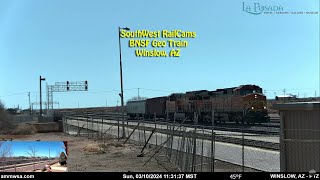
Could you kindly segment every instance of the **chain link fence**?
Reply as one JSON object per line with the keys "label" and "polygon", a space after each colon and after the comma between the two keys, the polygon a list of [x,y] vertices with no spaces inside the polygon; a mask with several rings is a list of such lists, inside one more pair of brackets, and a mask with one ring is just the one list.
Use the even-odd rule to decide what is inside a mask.
{"label": "chain link fence", "polygon": [[[124,143],[133,143],[142,147],[140,156],[150,155],[150,159],[155,158],[164,158],[170,161],[177,171],[184,172],[246,172],[269,171],[280,171],[279,142],[279,137],[275,135],[246,133],[243,128],[226,130],[217,130],[215,126],[195,125],[191,125],[192,120],[169,121],[165,119],[146,119],[126,120],[123,122],[120,114],[84,114],[68,115],[63,117],[63,131],[74,136],[82,136],[97,139],[102,139],[107,136],[111,136],[118,139]],[[125,138],[122,136],[125,131]],[[147,166],[148,160],[145,164]]]}

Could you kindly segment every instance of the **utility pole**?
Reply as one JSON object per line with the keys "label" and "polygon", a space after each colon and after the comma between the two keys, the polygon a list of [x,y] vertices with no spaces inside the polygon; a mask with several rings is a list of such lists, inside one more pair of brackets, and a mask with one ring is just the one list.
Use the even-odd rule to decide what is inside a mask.
{"label": "utility pole", "polygon": [[138,101],[140,99],[139,92],[140,87],[139,89],[138,87]]}
{"label": "utility pole", "polygon": [[285,95],[286,89],[283,89],[284,94],[283,99],[284,104],[285,102]]}
{"label": "utility pole", "polygon": [[[122,68],[121,50],[121,43],[120,30],[123,29],[129,31],[127,30],[131,30],[130,29],[126,27],[127,28],[120,28],[119,26],[118,30],[119,44],[120,61],[120,71],[121,87],[121,93],[119,94],[121,98],[121,102],[122,118],[122,138],[125,138],[126,137],[125,133],[124,120],[124,102],[123,85]],[[119,120],[118,122],[118,140],[119,138]]]}
{"label": "utility pole", "polygon": [[42,81],[45,81],[45,78],[42,78],[40,75],[40,121],[42,118]]}
{"label": "utility pole", "polygon": [[39,80],[40,84],[40,118],[42,115],[42,86],[41,81],[42,79],[40,75],[40,82]]}
{"label": "utility pole", "polygon": [[30,96],[30,92],[28,92],[29,102],[29,111],[31,115],[31,107]]}
{"label": "utility pole", "polygon": [[47,104],[46,109],[46,111],[48,112],[46,112],[48,115],[49,111],[49,88],[48,83],[46,83],[47,97],[47,101],[46,106]]}
{"label": "utility pole", "polygon": [[[36,103],[38,99],[37,98],[37,93],[36,96],[36,101],[35,101]],[[35,109],[37,109],[37,104],[35,104]]]}

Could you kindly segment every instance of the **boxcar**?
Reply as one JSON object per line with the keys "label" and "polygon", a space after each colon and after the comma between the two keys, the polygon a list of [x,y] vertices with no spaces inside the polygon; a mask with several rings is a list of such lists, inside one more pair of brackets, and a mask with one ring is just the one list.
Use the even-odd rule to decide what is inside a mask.
{"label": "boxcar", "polygon": [[167,97],[165,96],[166,97],[161,97],[151,98],[146,100],[146,118],[153,118],[155,114],[157,118],[164,118],[166,113],[166,103]]}
{"label": "boxcar", "polygon": [[145,116],[146,112],[146,100],[133,100],[135,101],[131,101],[127,102],[126,108],[127,114],[128,116],[133,117],[141,117]]}

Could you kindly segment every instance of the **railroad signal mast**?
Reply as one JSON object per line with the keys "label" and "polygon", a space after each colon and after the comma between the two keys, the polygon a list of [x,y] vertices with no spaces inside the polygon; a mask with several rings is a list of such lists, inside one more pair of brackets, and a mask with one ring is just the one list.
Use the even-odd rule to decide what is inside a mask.
{"label": "railroad signal mast", "polygon": [[53,110],[53,92],[60,92],[77,91],[88,91],[88,83],[87,81],[83,81],[75,82],[65,81],[67,82],[57,82],[53,85],[48,85],[47,88],[47,97],[48,101],[47,108],[50,114]]}

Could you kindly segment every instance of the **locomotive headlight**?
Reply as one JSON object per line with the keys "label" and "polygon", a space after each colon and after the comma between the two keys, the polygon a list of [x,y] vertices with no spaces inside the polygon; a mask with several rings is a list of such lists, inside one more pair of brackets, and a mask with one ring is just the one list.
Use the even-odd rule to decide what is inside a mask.
{"label": "locomotive headlight", "polygon": [[257,99],[257,95],[255,95],[254,98]]}
{"label": "locomotive headlight", "polygon": [[255,107],[250,108],[253,110],[254,108]]}
{"label": "locomotive headlight", "polygon": [[266,109],[266,106],[264,106],[264,109]]}

